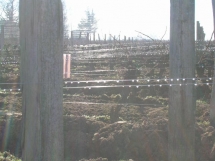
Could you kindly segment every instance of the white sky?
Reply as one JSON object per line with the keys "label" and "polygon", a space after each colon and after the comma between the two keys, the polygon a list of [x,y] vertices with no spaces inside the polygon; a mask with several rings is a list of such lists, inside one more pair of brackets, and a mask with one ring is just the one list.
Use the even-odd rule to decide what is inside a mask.
{"label": "white sky", "polygon": [[[97,26],[98,28],[97,32],[99,32],[102,38],[104,34],[121,35],[122,38],[124,35],[129,36],[137,37],[138,33],[135,32],[135,30],[139,31],[150,36],[154,38],[161,38],[165,31],[167,26],[167,33],[164,39],[169,39],[169,34],[170,8],[170,0],[64,0],[66,5],[67,11],[68,16],[67,17],[70,31],[72,29],[77,29],[78,23],[80,22],[81,18],[85,18],[85,11],[88,9],[94,11],[96,19],[98,20]],[[195,20],[200,22],[201,26],[203,26],[206,34],[206,39],[210,39],[211,34],[213,30],[213,20],[211,0],[196,0],[196,16]]]}

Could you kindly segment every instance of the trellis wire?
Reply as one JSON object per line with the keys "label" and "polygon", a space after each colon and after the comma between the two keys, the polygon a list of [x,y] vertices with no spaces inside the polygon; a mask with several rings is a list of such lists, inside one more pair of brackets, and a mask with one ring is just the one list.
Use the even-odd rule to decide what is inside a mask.
{"label": "trellis wire", "polygon": [[[122,79],[114,80],[116,79],[110,80],[84,80],[68,81],[64,81],[65,84],[72,83],[70,84],[75,83],[88,83],[92,82],[99,83],[116,82],[116,83],[123,82],[128,82],[126,81],[132,82],[147,81],[147,82],[154,81],[158,82],[163,81],[171,81],[171,82],[175,81],[179,81],[194,80],[192,81],[201,80],[212,81],[215,77],[203,77],[201,78],[167,78],[155,79],[157,78],[152,79],[148,78],[142,79]],[[24,84],[22,83],[10,83],[4,82],[6,83],[0,83],[1,84]]]}
{"label": "trellis wire", "polygon": [[[71,87],[63,87],[63,89],[91,89],[106,88],[121,88],[130,87],[128,88],[134,87],[138,88],[143,87],[155,87],[170,86],[168,87],[177,86],[181,86],[179,87],[190,85],[196,85],[194,86],[203,85],[210,85],[214,83],[198,83],[194,82],[196,83],[190,83],[182,84],[184,83],[176,84],[175,83],[169,84],[152,84],[136,85],[120,85],[104,86],[87,86]],[[16,91],[21,91],[21,89],[17,88],[19,89],[10,88],[12,89],[0,89],[0,91],[6,92],[9,91],[9,92]]]}

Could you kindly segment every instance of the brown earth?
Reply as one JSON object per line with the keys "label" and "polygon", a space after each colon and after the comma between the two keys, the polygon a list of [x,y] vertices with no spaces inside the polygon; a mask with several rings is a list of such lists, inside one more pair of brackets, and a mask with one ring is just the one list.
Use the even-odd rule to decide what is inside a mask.
{"label": "brown earth", "polygon": [[[70,90],[64,89],[64,115],[65,161],[144,161],[167,161],[168,143],[168,86],[159,87],[126,88],[92,89],[78,89]],[[9,151],[19,157],[21,156],[21,94],[14,92],[5,93],[0,91],[0,151]],[[196,161],[215,161],[215,129],[209,124],[209,108],[208,101],[210,97],[211,86],[202,85],[197,87],[197,98],[204,101],[197,101],[196,118],[196,133],[194,137],[196,138]],[[4,82],[18,82],[19,76],[12,74],[19,73],[18,65],[6,65],[5,72],[1,79]],[[103,76],[86,76],[82,77],[78,75],[73,76],[73,78],[67,81],[76,80],[109,79],[123,79],[123,74],[127,74],[119,72],[114,77],[110,73]],[[126,64],[116,64],[110,67],[118,70],[119,69],[126,68]],[[102,70],[109,69],[109,66],[96,65],[92,68]],[[139,74],[142,78],[149,71],[146,66]],[[88,66],[77,66],[74,70],[89,70]],[[1,89],[8,88],[17,88],[17,85],[12,87],[7,85],[1,85]],[[91,85],[102,85],[99,83],[88,83]],[[119,63],[125,59],[119,56]],[[168,70],[161,77],[167,76]],[[142,62],[143,60],[136,60],[134,62]],[[87,52],[84,57],[90,56]],[[96,52],[94,56],[99,56]],[[107,85],[115,85],[110,83]],[[90,102],[94,104],[86,103]]]}
{"label": "brown earth", "polygon": [[[64,120],[65,148],[65,161],[74,161],[78,160],[85,161],[91,158],[98,158],[90,161],[106,161],[123,160],[127,160],[131,159],[135,161],[156,161],[167,160],[168,144],[168,133],[167,129],[168,119],[168,107],[150,107],[130,106],[122,107],[119,114],[121,120],[114,123],[110,123],[110,110],[112,106],[104,105],[80,105],[64,104],[65,113]],[[21,115],[15,112],[20,112],[20,106],[18,109],[21,100],[20,95],[9,95],[7,96],[1,96],[1,102],[6,102],[10,100],[8,104],[7,103],[2,107],[1,105],[0,122],[0,139],[1,151],[9,151],[19,157],[21,153],[20,147],[21,127]],[[208,104],[202,101],[197,101],[196,120],[196,161],[211,161],[215,159],[215,130],[209,123]],[[11,108],[15,106],[17,108]],[[97,97],[93,99],[98,99]]]}

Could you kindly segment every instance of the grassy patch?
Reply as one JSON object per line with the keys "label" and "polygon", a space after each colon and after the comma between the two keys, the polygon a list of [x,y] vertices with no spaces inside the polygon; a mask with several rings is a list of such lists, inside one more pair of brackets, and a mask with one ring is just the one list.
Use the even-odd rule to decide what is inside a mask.
{"label": "grassy patch", "polygon": [[6,151],[4,152],[0,152],[0,161],[21,161],[21,159],[16,158],[16,157],[11,154],[9,154],[11,153]]}

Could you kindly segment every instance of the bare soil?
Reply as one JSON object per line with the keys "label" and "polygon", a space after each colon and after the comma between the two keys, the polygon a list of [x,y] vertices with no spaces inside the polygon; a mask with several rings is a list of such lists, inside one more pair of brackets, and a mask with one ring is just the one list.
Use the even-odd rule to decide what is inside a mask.
{"label": "bare soil", "polygon": [[[168,86],[153,86],[147,87],[102,88],[82,89],[64,89],[63,103],[64,115],[65,161],[133,161],[167,161],[168,143]],[[151,80],[156,79],[150,82],[152,84],[158,84],[157,79],[168,77],[168,69],[161,74],[158,66],[152,75],[150,68],[152,67],[145,64],[148,60],[155,62],[150,58],[140,59],[141,56],[134,56],[130,55],[131,60],[121,52],[112,54],[108,53],[101,54],[91,53],[85,53],[81,55],[73,55],[72,57],[78,59],[94,59],[94,64],[86,63],[72,65],[72,72],[89,71],[89,69],[98,70],[104,70],[115,69],[114,73],[110,71],[107,72],[93,73],[101,75],[89,75],[89,73],[72,75],[71,79],[65,79],[69,82],[76,80],[105,80],[112,79],[116,80],[129,79],[137,79],[146,78]],[[21,156],[21,120],[22,96],[20,92],[0,91],[0,151],[9,151],[19,157]],[[209,117],[209,106],[208,102],[210,97],[211,87],[202,85],[197,87],[197,95],[198,99],[196,113],[196,149],[196,161],[211,161],[215,160],[215,131],[214,127],[210,126]],[[19,65],[4,65],[4,70],[1,79],[2,82],[19,82]],[[86,84],[82,83],[64,84],[64,87],[86,86],[90,85],[93,86],[104,85],[103,83],[94,82]],[[17,89],[20,85],[1,85],[1,89]],[[129,63],[131,63],[131,69],[142,69],[136,70],[136,74],[130,73],[121,69],[127,69]],[[104,62],[115,56],[114,65]],[[130,81],[124,84],[137,85],[145,82],[136,82]],[[110,86],[118,84],[123,84],[123,82],[111,82],[106,84]],[[162,49],[156,49],[157,52],[162,52]],[[160,57],[155,60],[165,59]],[[150,52],[155,52],[152,48]],[[164,84],[168,82],[159,82]],[[145,76],[148,72],[149,76]]]}

